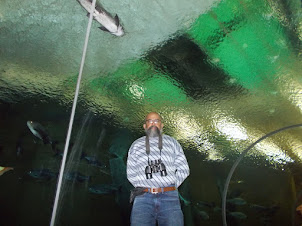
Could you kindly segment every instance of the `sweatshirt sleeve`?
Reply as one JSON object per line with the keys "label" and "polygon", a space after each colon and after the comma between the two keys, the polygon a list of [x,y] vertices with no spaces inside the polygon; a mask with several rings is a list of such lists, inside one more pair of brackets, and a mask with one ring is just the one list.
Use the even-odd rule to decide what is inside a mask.
{"label": "sweatshirt sleeve", "polygon": [[176,178],[176,187],[179,187],[188,176],[189,176],[190,172],[190,171],[187,160],[184,153],[182,148],[180,144],[175,140],[176,152],[175,164],[176,172],[175,170]]}
{"label": "sweatshirt sleeve", "polygon": [[136,164],[135,152],[134,143],[133,143],[130,148],[128,152],[127,165],[127,178],[131,184],[135,187],[136,177],[137,179],[137,174],[135,170]]}

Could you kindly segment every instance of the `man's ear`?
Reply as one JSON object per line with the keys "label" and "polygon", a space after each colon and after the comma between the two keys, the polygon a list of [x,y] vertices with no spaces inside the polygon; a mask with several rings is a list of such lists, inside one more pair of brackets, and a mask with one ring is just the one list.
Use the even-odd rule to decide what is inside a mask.
{"label": "man's ear", "polygon": [[161,127],[162,130],[164,126],[164,125],[162,122]]}
{"label": "man's ear", "polygon": [[143,128],[146,129],[146,124],[143,124]]}

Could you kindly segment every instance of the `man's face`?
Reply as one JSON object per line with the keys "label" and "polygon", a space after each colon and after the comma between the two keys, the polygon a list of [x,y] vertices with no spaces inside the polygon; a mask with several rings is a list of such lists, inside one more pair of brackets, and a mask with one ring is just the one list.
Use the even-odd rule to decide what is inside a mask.
{"label": "man's face", "polygon": [[158,129],[161,133],[162,132],[163,124],[159,115],[155,113],[151,113],[146,116],[145,123],[143,126],[146,132],[149,131],[149,133],[157,133]]}

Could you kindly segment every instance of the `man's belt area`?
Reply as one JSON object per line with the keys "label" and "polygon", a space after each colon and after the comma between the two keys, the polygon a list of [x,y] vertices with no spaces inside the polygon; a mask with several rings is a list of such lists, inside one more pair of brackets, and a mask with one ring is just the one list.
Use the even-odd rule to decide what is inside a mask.
{"label": "man's belt area", "polygon": [[173,191],[176,190],[176,187],[173,186],[173,187],[154,188],[148,188],[138,187],[131,190],[130,197],[130,203],[132,203],[135,197],[143,194],[147,192],[154,194],[161,193],[169,191]]}
{"label": "man's belt area", "polygon": [[155,194],[163,192],[172,191],[176,190],[176,187],[172,186],[174,187],[170,187],[156,188],[146,188],[142,191],[147,192],[149,192],[153,194]]}

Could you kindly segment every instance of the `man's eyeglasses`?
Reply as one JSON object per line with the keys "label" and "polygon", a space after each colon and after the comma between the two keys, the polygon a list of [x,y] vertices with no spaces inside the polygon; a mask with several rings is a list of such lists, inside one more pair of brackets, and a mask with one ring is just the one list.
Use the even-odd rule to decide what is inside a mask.
{"label": "man's eyeglasses", "polygon": [[151,119],[147,119],[149,120],[146,120],[146,123],[151,124],[152,123],[157,124],[162,121],[158,119],[153,119],[155,120]]}

